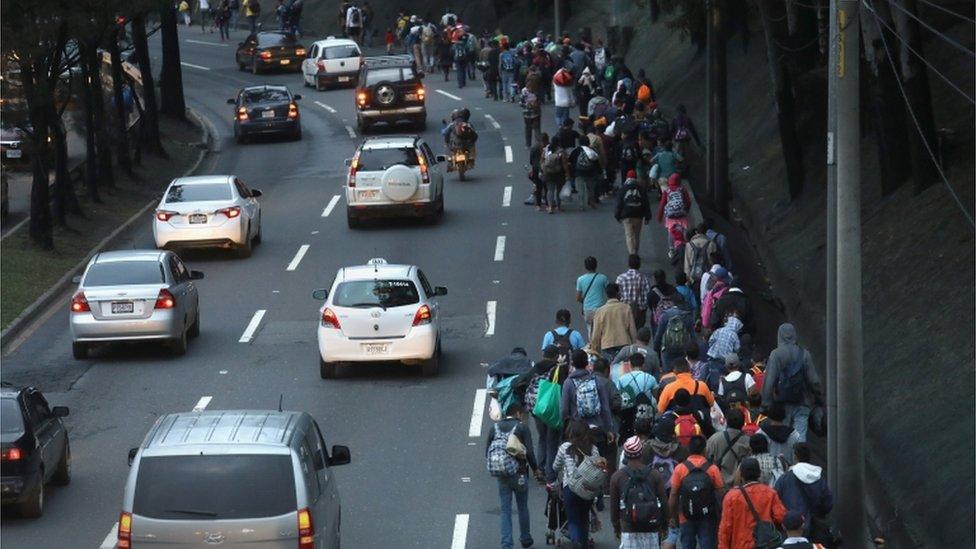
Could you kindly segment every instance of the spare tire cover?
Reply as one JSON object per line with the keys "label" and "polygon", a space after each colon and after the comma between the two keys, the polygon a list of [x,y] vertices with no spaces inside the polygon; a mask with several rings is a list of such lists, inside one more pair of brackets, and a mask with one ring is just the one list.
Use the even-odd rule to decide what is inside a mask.
{"label": "spare tire cover", "polygon": [[418,187],[419,183],[418,179],[419,175],[411,168],[404,165],[397,165],[389,168],[385,171],[382,177],[382,189],[384,194],[390,199],[394,201],[404,201],[412,197],[415,193]]}

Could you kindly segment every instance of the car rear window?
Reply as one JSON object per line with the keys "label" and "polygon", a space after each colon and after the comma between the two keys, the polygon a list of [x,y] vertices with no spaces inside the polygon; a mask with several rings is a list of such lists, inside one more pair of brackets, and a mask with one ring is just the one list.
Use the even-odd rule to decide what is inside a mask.
{"label": "car rear window", "polygon": [[365,86],[372,86],[380,82],[385,81],[399,82],[402,78],[400,68],[377,68],[375,69],[371,69],[366,72],[366,77]]}
{"label": "car rear window", "polygon": [[358,57],[360,53],[357,47],[353,45],[342,45],[340,46],[333,46],[325,48],[324,54],[325,59],[337,59],[354,57]]}
{"label": "car rear window", "polygon": [[100,286],[150,284],[159,284],[165,282],[161,264],[156,261],[117,261],[115,262],[97,263],[91,267],[85,277],[83,285],[87,287]]}
{"label": "car rear window", "polygon": [[168,520],[222,520],[270,517],[283,515],[297,510],[294,474],[291,457],[286,455],[242,454],[164,456],[141,458],[139,465],[133,504],[133,513],[140,516]]}
{"label": "car rear window", "polygon": [[242,94],[242,102],[246,104],[268,102],[283,102],[291,100],[287,91],[284,89],[266,88],[268,89],[245,90]]}
{"label": "car rear window", "polygon": [[361,171],[382,171],[394,165],[419,166],[419,162],[416,149],[410,148],[380,148],[378,149],[365,149],[361,150],[358,161],[357,169]]}
{"label": "car rear window", "polygon": [[24,432],[24,425],[22,412],[15,397],[6,398],[0,399],[0,432],[4,435],[18,435]]}
{"label": "car rear window", "polygon": [[232,197],[231,188],[229,183],[215,183],[213,184],[173,185],[169,189],[166,196],[166,203],[172,203],[224,200],[230,200]]}
{"label": "car rear window", "polygon": [[344,282],[340,283],[333,299],[333,305],[344,307],[381,307],[388,308],[415,304],[419,302],[419,296],[415,284],[410,280],[363,280]]}
{"label": "car rear window", "polygon": [[258,45],[262,47],[275,46],[291,46],[296,44],[296,40],[293,35],[273,33],[261,33],[257,35],[258,41]]}

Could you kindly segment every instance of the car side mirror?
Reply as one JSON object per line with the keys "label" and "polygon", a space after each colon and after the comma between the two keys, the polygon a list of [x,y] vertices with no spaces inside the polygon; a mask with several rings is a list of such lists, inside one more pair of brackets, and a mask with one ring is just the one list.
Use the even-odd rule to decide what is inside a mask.
{"label": "car side mirror", "polygon": [[226,100],[227,104],[231,104],[232,105],[236,104],[236,100],[234,98],[230,98]]}
{"label": "car side mirror", "polygon": [[436,286],[434,289],[434,295],[437,296],[443,296],[448,294],[448,290],[446,287],[440,286]]}
{"label": "car side mirror", "polygon": [[317,300],[323,300],[327,299],[329,292],[327,289],[321,288],[319,289],[315,289],[312,293],[312,297]]}
{"label": "car side mirror", "polygon": [[344,165],[347,167],[351,166],[352,160],[351,158],[346,158],[344,161]]}
{"label": "car side mirror", "polygon": [[52,408],[52,416],[60,418],[68,416],[70,412],[68,407],[64,406],[56,406]]}
{"label": "car side mirror", "polygon": [[138,447],[134,448],[129,449],[128,454],[128,464],[131,468],[131,466],[138,452]]}
{"label": "car side mirror", "polygon": [[189,276],[190,280],[199,280],[204,278],[205,276],[203,272],[202,271],[194,270],[190,270]]}
{"label": "car side mirror", "polygon": [[75,284],[80,284],[81,282],[81,276],[79,275],[75,275],[77,276],[72,277],[72,283]]}
{"label": "car side mirror", "polygon": [[263,192],[257,189],[251,189],[250,191],[251,197],[255,198],[263,196]]}
{"label": "car side mirror", "polygon": [[447,160],[447,156],[445,155],[436,155],[434,160],[438,163],[446,162]]}
{"label": "car side mirror", "polygon": [[349,464],[351,461],[350,449],[346,446],[340,445],[333,445],[332,447],[331,456],[328,461],[328,466],[335,466]]}
{"label": "car side mirror", "polygon": [[302,95],[300,94],[295,94],[294,96],[293,94],[293,99],[297,101],[302,99]]}

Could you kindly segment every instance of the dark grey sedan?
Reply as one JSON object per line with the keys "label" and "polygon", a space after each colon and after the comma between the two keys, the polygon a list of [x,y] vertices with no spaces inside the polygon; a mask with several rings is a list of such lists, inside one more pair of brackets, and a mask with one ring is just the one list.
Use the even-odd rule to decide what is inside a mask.
{"label": "dark grey sedan", "polygon": [[234,132],[236,140],[240,143],[246,142],[249,136],[260,134],[283,134],[295,140],[301,139],[301,118],[297,102],[302,96],[298,94],[293,95],[285,86],[263,85],[243,88],[236,97],[228,99],[226,103],[234,105]]}

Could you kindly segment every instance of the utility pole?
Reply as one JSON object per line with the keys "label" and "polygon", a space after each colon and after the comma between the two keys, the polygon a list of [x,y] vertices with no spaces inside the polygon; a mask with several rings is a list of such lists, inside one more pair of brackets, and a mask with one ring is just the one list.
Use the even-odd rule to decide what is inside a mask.
{"label": "utility pole", "polygon": [[835,72],[836,156],[836,202],[828,207],[836,208],[836,346],[837,425],[843,428],[837,435],[837,464],[844,464],[837,470],[837,483],[834,487],[838,496],[836,514],[841,534],[853,547],[864,546],[868,541],[864,508],[864,452],[862,299],[861,246],[861,214],[859,98],[860,27],[858,0],[833,0],[836,4],[836,33],[832,38],[836,55],[831,58],[831,70]]}
{"label": "utility pole", "polygon": [[829,57],[831,66],[828,73],[827,168],[827,213],[826,262],[827,266],[826,293],[826,380],[828,485],[834,489],[838,486],[837,471],[840,465],[837,460],[837,349],[836,339],[837,333],[837,292],[836,288],[837,266],[837,210],[836,133],[837,111],[836,99],[837,73],[834,61],[838,54],[837,2],[831,0],[829,22]]}
{"label": "utility pole", "polygon": [[708,176],[710,195],[716,211],[723,216],[727,216],[729,199],[728,178],[728,133],[726,43],[724,13],[724,0],[708,0],[706,7],[708,18],[706,44],[708,63],[708,73],[706,85],[708,97],[708,137],[709,143],[708,162],[710,169]]}
{"label": "utility pole", "polygon": [[554,7],[555,29],[554,40],[561,43],[560,39],[561,35],[561,4],[563,0],[554,0]]}
{"label": "utility pole", "polygon": [[714,39],[714,33],[712,29],[711,20],[712,4],[717,0],[705,0],[706,26],[706,81],[705,85],[706,99],[706,139],[705,162],[706,175],[705,184],[705,194],[709,203],[713,200],[714,192],[714,182],[715,176],[714,172],[715,130],[715,114],[712,90],[715,86],[712,61],[715,50],[713,43]]}

